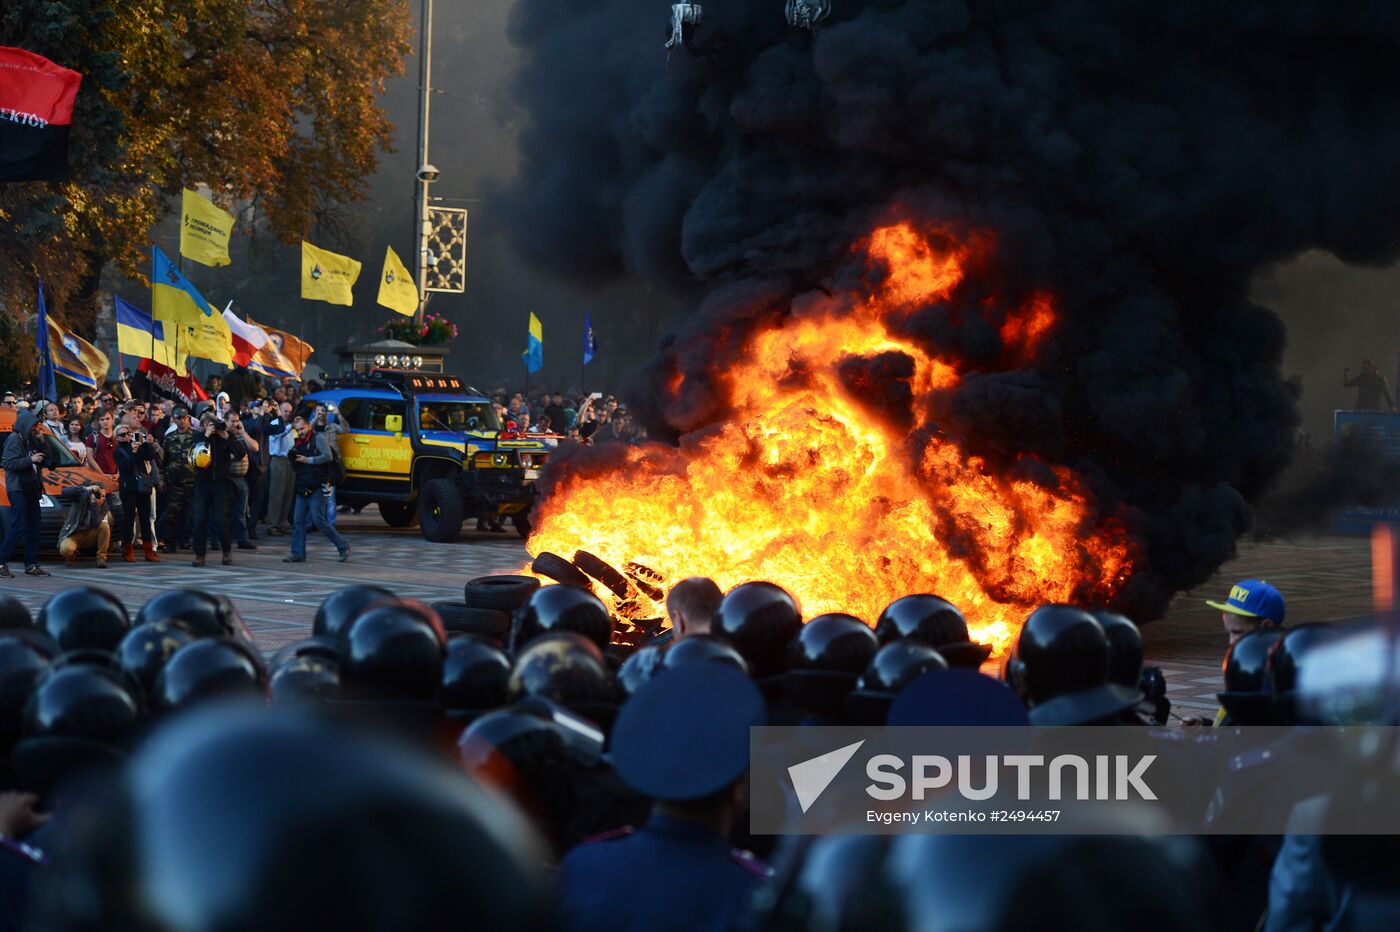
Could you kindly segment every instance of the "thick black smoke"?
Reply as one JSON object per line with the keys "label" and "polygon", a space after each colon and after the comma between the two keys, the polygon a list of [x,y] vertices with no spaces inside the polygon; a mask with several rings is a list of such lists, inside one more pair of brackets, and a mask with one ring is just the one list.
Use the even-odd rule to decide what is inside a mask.
{"label": "thick black smoke", "polygon": [[[951,231],[994,230],[996,253],[952,302],[925,309],[908,327],[931,350],[955,350],[980,370],[936,406],[939,426],[991,457],[1030,452],[1088,476],[1109,506],[1127,505],[1151,563],[1123,596],[1126,609],[1158,614],[1172,593],[1200,582],[1231,555],[1257,500],[1287,461],[1298,412],[1279,370],[1285,335],[1277,316],[1247,300],[1249,278],[1260,267],[1317,246],[1353,263],[1389,262],[1400,242],[1400,19],[1386,5],[1206,3],[1111,4],[1046,0],[972,4],[926,0],[834,0],[834,15],[816,36],[786,26],[782,0],[707,0],[689,50],[663,51],[667,0],[518,0],[511,29],[526,58],[516,90],[531,116],[513,195],[519,247],[541,266],[591,281],[637,274],[698,296],[699,309],[661,349],[650,377],[658,388],[685,374],[681,398],[653,433],[675,435],[725,418],[726,402],[713,379],[756,323],[770,321],[816,287],[848,284],[850,244],[875,223],[898,214],[943,221]],[[1049,342],[1032,360],[1010,364],[992,319],[967,308],[1015,304],[1036,288],[1055,294],[1060,321]],[[888,417],[903,418],[896,361],[870,360],[843,371]]]}

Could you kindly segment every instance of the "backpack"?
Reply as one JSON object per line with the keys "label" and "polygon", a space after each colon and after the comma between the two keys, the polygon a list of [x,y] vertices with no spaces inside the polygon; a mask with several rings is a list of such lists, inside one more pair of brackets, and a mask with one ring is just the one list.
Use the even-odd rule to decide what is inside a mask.
{"label": "backpack", "polygon": [[339,486],[345,482],[347,475],[345,465],[335,438],[331,437],[328,444],[331,454],[331,459],[327,466],[327,474],[326,479],[332,486]]}

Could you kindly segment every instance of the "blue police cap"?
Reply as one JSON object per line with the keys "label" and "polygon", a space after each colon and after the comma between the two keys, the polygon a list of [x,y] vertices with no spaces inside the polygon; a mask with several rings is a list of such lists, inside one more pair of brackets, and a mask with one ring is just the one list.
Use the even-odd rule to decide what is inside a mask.
{"label": "blue police cap", "polygon": [[619,777],[636,791],[655,799],[678,802],[700,799],[728,787],[743,775],[749,764],[749,728],[766,723],[766,708],[760,691],[746,675],[726,664],[703,663],[666,670],[639,688],[624,704],[611,732],[612,759]]}
{"label": "blue police cap", "polygon": [[1028,714],[1023,704],[1007,685],[965,667],[929,671],[913,680],[898,693],[887,716],[886,725],[897,726],[1029,725]]}

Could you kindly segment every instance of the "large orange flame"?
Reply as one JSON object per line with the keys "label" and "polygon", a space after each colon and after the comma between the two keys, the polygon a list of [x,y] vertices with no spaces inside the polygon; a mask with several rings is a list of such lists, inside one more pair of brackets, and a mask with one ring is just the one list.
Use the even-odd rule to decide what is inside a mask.
{"label": "large orange flame", "polygon": [[[683,437],[678,448],[654,444],[626,449],[624,462],[603,475],[581,472],[562,475],[538,510],[528,549],[570,555],[585,548],[618,567],[635,560],[675,580],[691,575],[710,575],[724,589],[753,578],[776,581],[797,595],[807,616],[839,609],[873,622],[889,600],[917,591],[939,594],[963,608],[975,636],[1004,653],[1024,617],[1038,604],[1082,598],[1105,602],[1126,579],[1136,556],[1122,527],[1089,509],[1086,490],[1070,470],[1056,466],[1040,470],[1056,478],[1053,487],[993,471],[985,459],[967,454],[956,439],[933,431],[920,452],[912,441],[931,395],[957,385],[965,369],[960,360],[934,357],[890,328],[904,316],[950,296],[963,280],[969,262],[983,262],[993,247],[989,236],[954,241],[946,232],[899,223],[877,229],[860,245],[872,270],[884,276],[868,293],[804,299],[783,323],[755,334],[742,357],[721,375],[737,416],[719,426]],[[843,360],[900,353],[913,399],[912,426],[896,427],[868,413],[837,372]],[[1014,366],[1034,357],[1038,343],[1056,324],[1051,297],[1038,293],[999,324],[1006,362]],[[669,388],[673,399],[682,386],[678,378]]]}

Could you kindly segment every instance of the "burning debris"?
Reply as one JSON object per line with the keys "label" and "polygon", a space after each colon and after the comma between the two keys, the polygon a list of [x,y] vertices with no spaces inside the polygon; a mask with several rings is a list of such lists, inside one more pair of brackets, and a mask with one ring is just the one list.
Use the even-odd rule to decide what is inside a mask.
{"label": "burning debris", "polygon": [[[911,313],[934,301],[952,301],[967,285],[968,269],[987,265],[990,237],[964,244],[940,230],[924,232],[905,222],[879,227],[862,243],[855,260],[866,266],[863,289],[806,296],[787,318],[754,335],[718,380],[736,414],[722,425],[683,436],[678,447],[659,445],[628,449],[621,463],[605,451],[596,457],[602,470],[578,464],[555,482],[537,512],[531,551],[576,552],[571,564],[554,568],[552,556],[542,553],[535,569],[565,583],[584,573],[613,595],[616,615],[643,618],[660,599],[663,577],[711,576],[725,589],[756,578],[781,581],[812,614],[845,611],[873,621],[892,598],[911,592],[938,592],[965,611],[979,637],[1004,647],[1025,615],[1043,602],[1107,603],[1140,559],[1116,515],[1099,507],[1084,479],[1026,454],[994,464],[939,428],[939,412],[970,369],[957,355],[927,352],[905,335]],[[1005,337],[1002,353],[1009,366],[1036,355],[1037,342],[1055,326],[1049,298],[1037,294],[1018,302],[979,301],[971,309]],[[647,591],[612,565],[629,565]],[[678,403],[684,386],[676,385],[669,400]]]}
{"label": "burning debris", "polygon": [[634,275],[668,287],[697,308],[664,343],[635,393],[654,445],[556,456],[530,551],[590,551],[617,568],[633,560],[673,577],[702,572],[725,585],[767,577],[793,590],[810,614],[842,610],[870,619],[885,601],[908,592],[934,592],[960,605],[980,639],[1001,644],[1038,601],[1106,602],[1144,621],[1231,556],[1258,499],[1287,460],[1298,411],[1278,368],[1285,337],[1278,317],[1247,299],[1255,271],[1314,247],[1353,262],[1390,262],[1400,241],[1392,165],[1400,146],[1398,36],[1363,10],[1328,9],[1331,42],[1317,42],[1314,16],[1263,17],[1250,7],[1183,4],[1098,7],[1052,2],[995,7],[910,0],[835,5],[819,31],[806,33],[750,4],[706,3],[701,47],[665,63],[643,0],[600,0],[585,19],[557,17],[558,3],[519,3],[512,31],[525,56],[515,91],[530,114],[512,199],[516,241],[532,264],[592,285]]}

